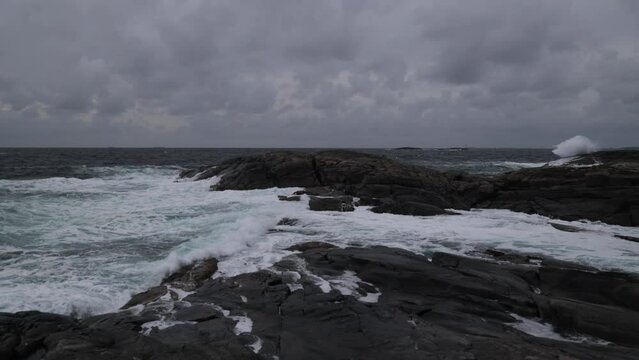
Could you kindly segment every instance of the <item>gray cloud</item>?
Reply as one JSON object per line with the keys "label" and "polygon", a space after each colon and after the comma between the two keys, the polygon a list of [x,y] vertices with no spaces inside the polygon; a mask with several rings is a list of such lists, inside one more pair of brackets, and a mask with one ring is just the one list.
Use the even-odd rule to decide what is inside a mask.
{"label": "gray cloud", "polygon": [[325,1],[186,1],[8,0],[0,2],[0,146],[354,146],[448,146],[466,144],[473,146],[549,146],[576,134],[586,134],[606,146],[636,145],[639,128],[639,9],[636,1],[558,0],[533,0]]}

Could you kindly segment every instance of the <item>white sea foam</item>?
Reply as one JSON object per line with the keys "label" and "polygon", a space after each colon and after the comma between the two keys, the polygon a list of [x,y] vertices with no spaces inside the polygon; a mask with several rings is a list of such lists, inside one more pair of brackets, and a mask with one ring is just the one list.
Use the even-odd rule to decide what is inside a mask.
{"label": "white sea foam", "polygon": [[369,303],[377,303],[379,300],[380,295],[381,297],[381,292],[377,291],[379,292],[373,293],[368,293],[364,296],[359,297],[358,300],[362,302]]}
{"label": "white sea foam", "polygon": [[221,177],[219,176],[214,176],[209,179],[209,185],[216,185],[221,181]]}
{"label": "white sea foam", "polygon": [[256,341],[253,343],[248,345],[249,349],[250,347],[255,354],[259,353],[263,345],[263,343],[262,339],[256,336]]}
{"label": "white sea foam", "polygon": [[170,292],[176,293],[174,294],[177,295],[177,300],[181,300],[190,295],[196,292],[192,291],[185,291],[181,289],[172,287],[171,286],[167,286],[168,291],[169,290],[165,296],[169,296],[170,298]]}
{"label": "white sea foam", "polygon": [[236,323],[233,331],[237,335],[244,333],[250,333],[252,332],[253,322],[249,317],[245,316],[230,316],[228,317],[236,321]]}
{"label": "white sea foam", "polygon": [[573,157],[573,156],[591,153],[597,151],[597,146],[591,140],[584,136],[577,135],[558,144],[553,151],[554,154],[563,158],[568,157]]}
{"label": "white sea foam", "polygon": [[[0,231],[3,247],[12,251],[0,257],[0,311],[38,310],[62,313],[99,313],[117,310],[132,294],[158,283],[165,274],[190,261],[215,255],[220,260],[218,276],[229,276],[268,267],[290,253],[284,249],[296,243],[318,240],[331,242],[339,246],[383,245],[399,247],[428,255],[437,250],[463,254],[479,247],[487,247],[541,253],[602,268],[639,272],[639,244],[615,238],[614,233],[638,237],[639,229],[588,222],[573,224],[590,231],[574,233],[563,232],[548,226],[548,218],[500,210],[462,211],[460,216],[419,217],[372,213],[361,206],[351,213],[331,212],[315,212],[308,210],[306,201],[296,202],[278,201],[276,195],[291,194],[295,189],[273,189],[246,191],[208,191],[208,182],[174,182],[176,170],[158,168],[112,170],[107,177],[87,179],[0,180],[0,189],[10,193],[0,204],[0,212],[4,217]],[[281,217],[297,218],[300,222],[294,226],[276,226]],[[321,285],[330,291],[331,283],[324,279]],[[281,231],[267,231],[274,227]]]}
{"label": "white sea foam", "polygon": [[286,271],[282,273],[282,276],[287,278],[289,281],[286,282],[287,285],[291,293],[294,292],[298,290],[302,290],[304,289],[303,285],[298,282],[301,278],[301,276],[299,272],[295,271]]}
{"label": "white sea foam", "polygon": [[148,322],[141,325],[141,333],[145,335],[149,335],[154,329],[161,330],[166,329],[173,326],[183,324],[195,324],[195,322],[185,321],[178,321],[167,319],[161,318],[163,319]]}
{"label": "white sea foam", "polygon": [[[224,309],[219,306],[214,304],[209,304],[211,305],[222,313],[224,316],[233,320],[236,322],[233,331],[235,335],[246,334],[251,334],[253,327],[253,321],[248,316],[244,315],[237,315],[231,316],[229,310]],[[256,341],[252,343],[247,345],[254,353],[259,353],[263,345],[262,339],[255,335],[253,335],[256,339]],[[246,303],[246,298],[242,295],[242,301]]]}
{"label": "white sea foam", "polygon": [[537,319],[533,319],[525,318],[513,313],[511,315],[518,321],[511,324],[512,327],[517,329],[532,336],[546,338],[561,341],[584,343],[588,343],[598,345],[607,345],[611,343],[604,340],[583,335],[573,335],[571,336],[563,335],[555,331],[553,325],[546,323],[544,323]]}
{"label": "white sea foam", "polygon": [[374,287],[372,284],[365,282],[357,276],[355,272],[351,271],[344,271],[344,273],[338,276],[328,277],[321,277],[325,282],[320,282],[322,291],[326,293],[326,284],[327,282],[330,288],[338,291],[343,295],[349,295],[354,297],[360,301],[369,303],[373,303],[377,302],[381,293],[378,289],[375,293],[367,293],[364,295],[358,291],[359,283],[363,283],[368,285]]}
{"label": "white sea foam", "polygon": [[503,167],[514,170],[522,169],[527,168],[532,168],[541,167],[548,164],[545,162],[524,162],[504,161],[499,161],[501,162],[496,162],[492,163],[494,166]]}

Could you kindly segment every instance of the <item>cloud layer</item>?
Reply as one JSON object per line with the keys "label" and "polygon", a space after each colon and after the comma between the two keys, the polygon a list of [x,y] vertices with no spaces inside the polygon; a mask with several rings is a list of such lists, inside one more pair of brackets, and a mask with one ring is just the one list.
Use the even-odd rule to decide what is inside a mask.
{"label": "cloud layer", "polygon": [[316,147],[457,146],[493,146],[548,147],[576,134],[585,134],[605,146],[639,145],[639,8],[637,1],[547,0],[315,1],[124,0],[7,0],[0,2],[0,146],[143,146],[268,147],[309,146]]}

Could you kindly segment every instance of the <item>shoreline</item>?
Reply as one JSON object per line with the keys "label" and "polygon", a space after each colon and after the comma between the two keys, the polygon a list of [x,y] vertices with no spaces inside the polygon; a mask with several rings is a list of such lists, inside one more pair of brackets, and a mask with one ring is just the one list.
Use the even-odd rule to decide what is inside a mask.
{"label": "shoreline", "polygon": [[[120,358],[131,352],[143,358],[173,358],[171,354],[195,358],[296,358],[313,353],[320,358],[339,358],[352,351],[352,356],[359,357],[373,338],[387,345],[370,350],[369,358],[401,354],[406,358],[421,358],[435,354],[465,357],[516,358],[530,352],[543,357],[558,356],[563,351],[582,358],[631,358],[639,355],[632,324],[638,322],[639,276],[632,274],[603,271],[545,257],[488,249],[481,260],[437,251],[431,259],[392,247],[339,248],[327,243],[302,245],[269,268],[230,277],[214,277],[217,271],[217,259],[189,264],[165,279],[163,283],[134,296],[127,305],[130,310],[77,319],[67,316],[34,312],[0,313],[0,326],[7,335],[0,352],[9,358],[56,357],[85,359]],[[282,202],[308,200],[311,211],[352,211],[359,206],[371,207],[372,212],[419,216],[455,216],[455,209],[499,208],[571,220],[583,217],[637,227],[639,177],[637,152],[596,153],[563,166],[526,169],[491,178],[436,171],[398,163],[378,156],[342,151],[328,151],[311,155],[291,152],[275,153],[231,159],[213,167],[182,171],[181,177],[197,180],[217,178],[212,191],[261,189],[273,187],[302,187],[301,191],[279,197]],[[567,233],[589,231],[580,227],[549,222],[556,229]],[[522,329],[544,329],[554,340],[518,332]],[[289,305],[291,328],[287,328],[281,311],[284,304]],[[491,349],[497,341],[511,344],[500,350]],[[327,343],[338,344],[333,353],[320,345]],[[637,241],[633,236],[615,234],[625,241]],[[390,337],[404,333],[412,342]],[[410,274],[404,284],[401,280],[405,270]],[[362,315],[370,323],[362,328]],[[282,226],[290,226],[290,221],[280,221]],[[352,320],[344,314],[358,314]],[[572,342],[580,336],[584,343]]]}
{"label": "shoreline", "polygon": [[639,318],[639,276],[600,271],[584,266],[534,255],[487,250],[484,260],[436,252],[431,258],[388,247],[338,248],[326,243],[316,242],[300,244],[290,249],[291,253],[270,268],[226,278],[210,278],[218,260],[212,259],[186,267],[164,279],[163,284],[133,297],[127,310],[80,319],[38,312],[0,313],[0,327],[9,340],[2,343],[0,354],[12,359],[30,357],[80,359],[126,358],[253,359],[291,358],[326,359],[349,357],[422,359],[429,356],[511,359],[534,355],[541,358],[568,356],[583,359],[632,359],[639,355],[639,336],[633,328]]}

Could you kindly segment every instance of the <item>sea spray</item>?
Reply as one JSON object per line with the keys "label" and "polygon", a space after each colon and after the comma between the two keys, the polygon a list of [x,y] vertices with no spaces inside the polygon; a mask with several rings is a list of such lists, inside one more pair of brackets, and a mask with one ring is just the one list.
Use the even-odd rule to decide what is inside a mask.
{"label": "sea spray", "polygon": [[591,140],[584,136],[577,135],[556,145],[553,153],[558,156],[563,158],[576,156],[579,155],[591,153],[597,151],[597,147]]}
{"label": "sea spray", "polygon": [[[176,247],[166,258],[158,262],[157,271],[164,275],[169,274],[177,270],[182,266],[204,259],[212,257],[222,258],[239,254],[248,248],[256,245],[267,232],[269,228],[275,226],[281,215],[267,208],[266,210],[254,211],[247,210],[243,217],[230,221],[215,229],[216,235],[206,234]],[[219,272],[224,272],[222,267]]]}

